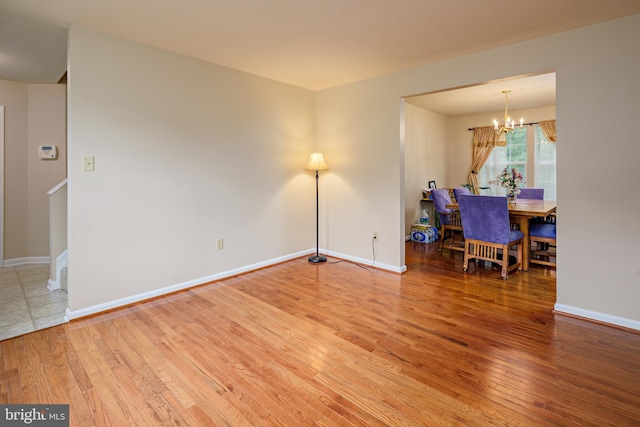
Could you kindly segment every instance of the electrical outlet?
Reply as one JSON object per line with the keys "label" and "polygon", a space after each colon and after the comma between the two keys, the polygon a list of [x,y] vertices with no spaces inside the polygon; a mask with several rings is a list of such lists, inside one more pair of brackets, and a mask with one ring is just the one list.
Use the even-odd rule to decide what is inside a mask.
{"label": "electrical outlet", "polygon": [[218,239],[216,243],[217,250],[222,250],[224,247],[224,239]]}
{"label": "electrical outlet", "polygon": [[373,239],[377,239],[378,237],[378,232],[373,232]]}

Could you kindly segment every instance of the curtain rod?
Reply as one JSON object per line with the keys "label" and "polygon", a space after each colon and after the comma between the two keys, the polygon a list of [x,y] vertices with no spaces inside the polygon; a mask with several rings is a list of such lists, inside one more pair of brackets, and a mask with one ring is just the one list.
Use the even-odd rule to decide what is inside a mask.
{"label": "curtain rod", "polygon": [[[538,122],[531,122],[529,123],[523,123],[523,126],[527,125],[527,126],[531,125],[535,125],[540,123]],[[476,129],[477,128],[468,128],[468,131],[472,131]],[[519,126],[519,124],[516,125]],[[479,128],[481,127],[476,127]],[[492,125],[491,127],[493,127]]]}

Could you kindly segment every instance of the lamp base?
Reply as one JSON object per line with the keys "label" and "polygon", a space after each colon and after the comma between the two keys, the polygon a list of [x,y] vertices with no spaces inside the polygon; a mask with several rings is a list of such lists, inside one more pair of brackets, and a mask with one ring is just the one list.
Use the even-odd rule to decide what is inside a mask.
{"label": "lamp base", "polygon": [[326,262],[326,257],[322,255],[313,255],[308,258],[309,262],[315,263],[319,263]]}

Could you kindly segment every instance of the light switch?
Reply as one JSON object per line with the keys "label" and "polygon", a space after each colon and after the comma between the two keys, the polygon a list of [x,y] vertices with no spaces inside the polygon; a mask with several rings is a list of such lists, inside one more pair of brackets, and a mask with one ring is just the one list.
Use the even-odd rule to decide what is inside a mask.
{"label": "light switch", "polygon": [[95,169],[94,161],[94,157],[92,156],[85,156],[83,162],[83,170],[86,171],[94,171]]}

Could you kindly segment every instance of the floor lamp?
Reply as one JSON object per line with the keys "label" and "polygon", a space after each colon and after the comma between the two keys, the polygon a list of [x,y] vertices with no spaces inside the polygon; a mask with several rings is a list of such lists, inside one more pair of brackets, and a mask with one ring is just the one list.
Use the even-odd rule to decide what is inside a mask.
{"label": "floor lamp", "polygon": [[326,257],[319,254],[319,213],[318,208],[319,204],[318,191],[319,170],[328,170],[328,167],[324,160],[322,153],[315,152],[310,155],[308,163],[304,170],[315,171],[316,187],[316,254],[309,257],[309,262],[316,263],[321,263],[326,261]]}

